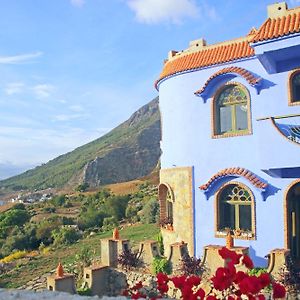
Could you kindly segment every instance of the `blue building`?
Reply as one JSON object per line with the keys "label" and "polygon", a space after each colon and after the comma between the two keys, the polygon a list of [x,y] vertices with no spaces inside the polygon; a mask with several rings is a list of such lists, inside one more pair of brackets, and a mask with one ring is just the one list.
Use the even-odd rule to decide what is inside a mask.
{"label": "blue building", "polygon": [[294,258],[300,262],[300,8],[288,9],[287,4],[283,2],[268,6],[268,18],[259,29],[252,28],[247,36],[213,45],[207,45],[204,39],[192,41],[187,49],[180,52],[170,51],[155,87],[159,90],[160,108],[162,120],[161,167],[159,193],[162,233],[166,244],[184,241],[188,243],[189,251],[198,257],[203,254],[203,249],[207,244],[223,245],[226,232],[230,229],[237,245],[249,247],[251,256],[257,265],[266,265],[265,256],[274,248],[289,248]]}

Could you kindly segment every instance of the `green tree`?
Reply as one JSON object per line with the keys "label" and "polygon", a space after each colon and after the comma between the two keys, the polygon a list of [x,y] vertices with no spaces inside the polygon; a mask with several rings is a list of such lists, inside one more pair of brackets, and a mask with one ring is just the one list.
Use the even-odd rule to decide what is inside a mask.
{"label": "green tree", "polygon": [[158,219],[159,215],[159,204],[156,198],[153,197],[148,200],[144,206],[141,213],[141,221],[146,224],[152,223],[156,223]]}
{"label": "green tree", "polygon": [[69,227],[61,227],[61,228],[53,230],[51,235],[53,239],[54,245],[67,244],[72,244],[77,241],[80,237],[80,233],[75,228]]}

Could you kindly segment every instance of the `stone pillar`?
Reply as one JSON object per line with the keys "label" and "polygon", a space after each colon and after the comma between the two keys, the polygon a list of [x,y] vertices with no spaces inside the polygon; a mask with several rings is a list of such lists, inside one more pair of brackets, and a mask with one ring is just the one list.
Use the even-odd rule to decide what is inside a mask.
{"label": "stone pillar", "polygon": [[288,249],[273,249],[275,250],[271,250],[269,258],[268,269],[267,267],[267,272],[272,274],[272,275],[275,279],[278,278],[278,277],[280,273],[283,269],[287,262],[287,259],[290,255],[290,250]]}
{"label": "stone pillar", "polygon": [[[202,261],[202,263],[206,265],[208,269],[209,274],[212,275],[214,274],[217,268],[226,266],[226,261],[219,255],[218,251],[224,247],[225,246],[215,245],[209,245],[204,247],[204,255]],[[249,255],[249,247],[242,247],[234,246],[229,250],[234,251],[238,254],[247,255]],[[238,271],[242,271],[241,270],[245,271],[247,269],[242,265],[237,265],[236,267]]]}
{"label": "stone pillar", "polygon": [[168,259],[171,263],[173,272],[177,270],[179,267],[183,258],[188,255],[189,255],[187,245],[188,244],[183,242],[174,243],[170,245],[171,250],[170,253],[169,259]]}
{"label": "stone pillar", "polygon": [[118,252],[117,241],[110,239],[101,239],[101,264],[105,266],[116,267],[117,267],[118,261]]}
{"label": "stone pillar", "polygon": [[97,295],[100,297],[106,295],[109,289],[108,286],[109,267],[105,266],[92,266],[84,268],[83,280],[91,290],[92,291],[92,295]]}
{"label": "stone pillar", "polygon": [[119,232],[117,228],[115,228],[113,232],[113,234],[112,238],[106,239],[101,239],[101,262],[103,266],[117,267],[118,263],[118,258],[121,253],[125,251],[130,250],[129,241],[130,240],[125,239],[121,239],[120,236]]}
{"label": "stone pillar", "polygon": [[50,290],[54,291],[67,292],[73,294],[77,293],[76,292],[75,285],[75,280],[74,275],[70,274],[66,274],[64,273],[62,265],[61,266],[60,262],[56,270],[56,273],[51,275],[47,277],[47,289]]}
{"label": "stone pillar", "polygon": [[158,242],[153,240],[147,240],[149,241],[144,241],[140,243],[139,258],[141,258],[144,264],[149,266],[150,265],[152,264],[154,258],[156,257],[160,257],[161,255],[159,249]]}

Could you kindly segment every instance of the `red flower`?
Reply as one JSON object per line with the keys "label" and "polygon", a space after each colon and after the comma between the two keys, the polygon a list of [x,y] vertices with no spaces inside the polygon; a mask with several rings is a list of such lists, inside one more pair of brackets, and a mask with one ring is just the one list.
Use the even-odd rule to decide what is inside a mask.
{"label": "red flower", "polygon": [[271,281],[270,275],[267,273],[263,273],[258,277],[262,286],[262,288],[264,288],[270,285]]}
{"label": "red flower", "polygon": [[242,271],[238,271],[236,274],[234,282],[238,284],[239,283],[245,278],[249,276],[244,272]]}
{"label": "red flower", "polygon": [[138,290],[142,288],[143,286],[142,281],[138,281],[140,282],[136,283],[136,285],[132,287],[132,290]]}
{"label": "red flower", "polygon": [[249,276],[245,278],[239,283],[239,286],[241,293],[249,296],[249,294],[257,294],[262,288],[262,287],[259,280],[256,276]]}
{"label": "red flower", "polygon": [[217,300],[216,296],[214,295],[210,295],[206,297],[206,300]]}
{"label": "red flower", "polygon": [[218,290],[222,291],[228,288],[229,288],[233,281],[233,277],[228,268],[225,268],[219,267],[216,272],[215,276],[211,278],[212,281],[215,288]]}
{"label": "red flower", "polygon": [[198,286],[201,282],[201,278],[197,276],[193,275],[189,277],[188,277],[186,282],[189,284],[191,284],[193,286]]}
{"label": "red flower", "polygon": [[170,279],[173,283],[176,288],[181,289],[182,289],[185,283],[186,279],[186,277],[184,276],[176,276],[178,277],[174,277]]}
{"label": "red flower", "polygon": [[167,275],[163,273],[159,273],[156,275],[157,281],[160,285],[160,283],[165,283],[169,281],[168,275]]}
{"label": "red flower", "polygon": [[260,294],[256,296],[256,300],[265,300],[265,296],[262,294]]}
{"label": "red flower", "polygon": [[235,300],[235,297],[233,296],[229,296],[228,295],[227,300]]}
{"label": "red flower", "polygon": [[220,256],[225,260],[229,260],[234,264],[239,264],[240,258],[243,256],[239,254],[238,254],[234,251],[232,251],[225,247],[224,247],[218,251]]}
{"label": "red flower", "polygon": [[254,266],[252,261],[248,255],[244,255],[242,261],[243,264],[249,269],[253,269]]}
{"label": "red flower", "polygon": [[161,294],[164,294],[168,292],[169,288],[167,284],[158,284],[157,288]]}
{"label": "red flower", "polygon": [[200,298],[201,300],[205,298],[205,292],[201,287],[199,290],[198,289],[194,295],[195,295],[197,300],[198,299]]}
{"label": "red flower", "polygon": [[286,294],[286,291],[283,285],[277,283],[273,283],[273,298],[275,299],[280,298],[284,298]]}

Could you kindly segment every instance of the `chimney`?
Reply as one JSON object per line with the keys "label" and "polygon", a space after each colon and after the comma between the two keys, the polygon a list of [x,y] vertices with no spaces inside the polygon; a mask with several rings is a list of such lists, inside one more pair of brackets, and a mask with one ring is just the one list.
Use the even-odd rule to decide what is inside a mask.
{"label": "chimney", "polygon": [[276,3],[268,6],[267,8],[268,14],[268,18],[270,18],[272,19],[280,17],[286,15],[288,8],[287,3],[285,2],[279,2],[281,3]]}

